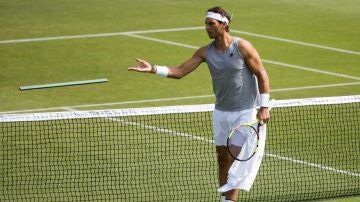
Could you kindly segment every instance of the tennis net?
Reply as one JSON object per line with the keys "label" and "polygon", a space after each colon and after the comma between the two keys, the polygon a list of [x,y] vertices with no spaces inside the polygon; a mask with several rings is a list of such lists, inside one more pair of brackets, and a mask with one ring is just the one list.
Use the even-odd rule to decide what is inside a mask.
{"label": "tennis net", "polygon": [[[106,200],[131,201],[219,201],[216,155],[212,136],[212,117],[213,105],[193,105],[189,106],[177,106],[111,110],[77,111],[24,114],[0,114],[0,201],[34,200],[59,201],[83,201]],[[360,96],[353,96],[282,100],[275,101],[271,114],[272,118],[268,125],[268,131],[265,157],[251,192],[242,192],[239,201],[300,201],[335,197],[360,195],[360,117]]]}

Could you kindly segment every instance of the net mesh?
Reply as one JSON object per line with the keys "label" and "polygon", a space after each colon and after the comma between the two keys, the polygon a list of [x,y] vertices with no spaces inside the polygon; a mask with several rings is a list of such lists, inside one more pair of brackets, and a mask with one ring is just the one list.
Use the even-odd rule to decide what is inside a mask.
{"label": "net mesh", "polygon": [[[14,115],[6,114],[0,115],[0,201],[36,200],[57,201],[61,200],[70,201],[118,200],[123,201],[218,201],[220,197],[216,191],[218,187],[216,153],[212,138],[212,115],[213,105],[198,105],[194,106],[183,106],[80,112],[58,112]],[[360,96],[276,101],[271,112],[272,118],[268,126],[266,154],[256,180],[251,191],[241,193],[239,201],[300,201],[343,196],[360,195],[360,143],[359,138]]]}

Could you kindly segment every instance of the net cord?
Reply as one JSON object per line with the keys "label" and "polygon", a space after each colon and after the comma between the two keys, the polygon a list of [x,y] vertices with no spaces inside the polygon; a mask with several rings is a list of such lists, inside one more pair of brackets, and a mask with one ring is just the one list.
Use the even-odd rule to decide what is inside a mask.
{"label": "net cord", "polygon": [[[81,118],[90,118],[113,117],[133,116],[166,114],[179,113],[204,112],[209,112],[214,110],[214,104],[202,104],[200,105],[193,105],[171,106],[140,108],[115,109],[105,110],[78,111],[37,113],[25,114],[0,114],[0,122],[16,122],[33,121],[56,120],[68,119]],[[354,95],[352,96],[326,97],[316,98],[295,99],[281,100],[274,100],[273,107],[274,108],[297,106],[319,105],[338,104],[360,102],[360,95]]]}

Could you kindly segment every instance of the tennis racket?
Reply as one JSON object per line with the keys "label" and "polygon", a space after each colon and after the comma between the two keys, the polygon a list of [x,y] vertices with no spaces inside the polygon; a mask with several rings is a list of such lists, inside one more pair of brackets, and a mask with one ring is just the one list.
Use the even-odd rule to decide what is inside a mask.
{"label": "tennis racket", "polygon": [[256,153],[259,146],[260,138],[260,128],[262,124],[259,120],[254,120],[256,121],[248,122],[250,123],[241,124],[232,129],[227,138],[227,147],[230,154],[235,160],[240,161],[247,161],[251,159],[255,154]]}
{"label": "tennis racket", "polygon": [[[260,142],[260,129],[263,124],[263,122],[257,119],[248,123],[241,124],[233,128],[230,132],[227,138],[227,147],[230,154],[235,160],[240,161],[248,161],[254,156],[258,149]],[[275,100],[271,100],[269,104],[269,112],[273,106]]]}

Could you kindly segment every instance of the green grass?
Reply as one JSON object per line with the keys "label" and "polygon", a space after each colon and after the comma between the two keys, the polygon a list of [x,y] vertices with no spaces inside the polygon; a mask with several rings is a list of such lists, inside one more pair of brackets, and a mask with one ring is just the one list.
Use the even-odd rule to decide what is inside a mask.
{"label": "green grass", "polygon": [[[194,73],[179,81],[170,81],[146,75],[135,74],[127,71],[127,67],[135,64],[134,58],[139,57],[147,59],[152,63],[172,66],[177,65],[192,55],[193,49],[124,36],[107,37],[6,44],[0,44],[0,64],[2,72],[0,79],[1,100],[0,111],[8,111],[55,107],[168,98],[212,94],[211,83],[206,65],[202,65]],[[295,40],[349,50],[358,51],[359,13],[356,1],[342,1],[341,7],[339,1],[308,1],[304,2],[286,1],[264,1],[260,4],[252,1],[243,1],[236,3],[229,1],[207,1],[195,3],[191,1],[130,1],[108,1],[104,2],[92,1],[45,1],[37,0],[30,3],[25,1],[0,2],[0,25],[5,28],[0,30],[0,40],[121,32],[129,31],[203,26],[203,18],[204,10],[213,5],[222,5],[235,15],[230,29]],[[356,77],[360,76],[358,54],[350,54],[234,33],[251,41],[259,51],[263,59],[311,68]],[[301,87],[358,82],[359,80],[295,69],[264,62],[271,77],[271,86],[273,90]],[[356,85],[287,91],[273,91],[272,97],[278,99],[346,95],[359,94],[360,85]],[[208,43],[208,38],[204,30],[141,34],[141,35],[199,47]],[[20,92],[18,86],[92,79],[108,77],[110,82],[103,84]],[[168,101],[149,104],[162,105],[169,105],[185,103],[213,103],[212,98],[168,102]],[[117,108],[150,105],[145,103],[107,106]],[[154,92],[155,87],[162,90],[158,93]]]}
{"label": "green grass", "polygon": [[[190,27],[203,27],[205,9],[219,4],[235,15],[231,25],[232,34],[250,40],[260,53],[270,77],[273,99],[284,99],[350,95],[360,95],[360,44],[359,40],[360,26],[360,5],[358,0],[309,0],[305,1],[271,0],[258,1],[244,0],[239,1],[221,0],[200,1],[160,0],[107,1],[59,0],[52,1],[38,0],[29,1],[19,0],[8,1],[0,0],[0,41],[7,40],[122,32],[132,31]],[[147,74],[138,74],[126,71],[128,67],[135,64],[135,57],[144,58],[155,64],[174,66],[179,64],[192,55],[195,49],[136,38],[130,36],[116,35],[118,36],[17,43],[0,43],[0,112],[40,109],[47,111],[58,111],[67,106],[79,110],[106,108],[119,108],[214,103],[210,75],[204,63],[195,72],[180,80],[166,79]],[[138,35],[199,47],[205,45],[210,41],[203,29],[198,30],[151,33],[144,33]],[[108,78],[108,83],[27,91],[19,91],[20,86],[93,79]],[[352,51],[353,53],[337,51],[292,43],[235,32],[242,31]],[[275,64],[279,62],[322,71],[322,73]],[[344,201],[355,201],[360,199],[356,198]]]}

